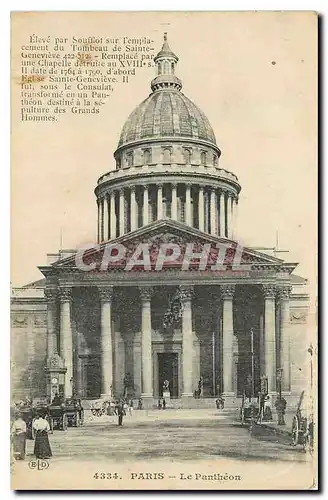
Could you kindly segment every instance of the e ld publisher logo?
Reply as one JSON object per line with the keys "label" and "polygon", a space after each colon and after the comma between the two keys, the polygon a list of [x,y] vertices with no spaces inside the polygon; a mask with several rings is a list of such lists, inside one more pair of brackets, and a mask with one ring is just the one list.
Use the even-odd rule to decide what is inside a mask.
{"label": "e ld publisher logo", "polygon": [[45,470],[49,467],[49,463],[47,460],[43,459],[38,459],[36,460],[31,460],[29,463],[29,467],[30,469],[39,470]]}

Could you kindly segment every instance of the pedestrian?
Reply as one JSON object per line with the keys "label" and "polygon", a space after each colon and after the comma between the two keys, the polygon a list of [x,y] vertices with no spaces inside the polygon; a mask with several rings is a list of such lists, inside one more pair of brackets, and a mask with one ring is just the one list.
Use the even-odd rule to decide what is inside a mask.
{"label": "pedestrian", "polygon": [[267,395],[265,399],[263,417],[263,421],[267,422],[268,421],[272,421],[272,416],[271,401],[270,396]]}
{"label": "pedestrian", "polygon": [[33,428],[35,431],[35,437],[34,454],[36,458],[43,459],[47,459],[51,458],[52,454],[49,441],[48,434],[50,431],[50,427],[49,423],[46,419],[46,411],[41,411],[38,416],[33,423]]}
{"label": "pedestrian", "polygon": [[59,396],[58,392],[56,392],[52,402],[52,405],[57,406],[61,405],[62,401],[61,397]]}
{"label": "pedestrian", "polygon": [[165,398],[163,398],[162,405],[163,406],[163,410],[167,409],[166,408],[166,402]]}
{"label": "pedestrian", "polygon": [[123,401],[119,403],[117,407],[118,423],[119,426],[122,426],[123,424],[123,417],[125,413],[124,410],[124,405]]}
{"label": "pedestrian", "polygon": [[160,398],[158,401],[158,409],[161,409],[162,408],[162,404]]}
{"label": "pedestrian", "polygon": [[11,434],[13,446],[13,455],[16,460],[24,460],[26,451],[26,424],[22,417],[21,413],[17,412],[16,415],[15,420],[12,425]]}
{"label": "pedestrian", "polygon": [[134,408],[133,404],[133,400],[131,399],[130,398],[129,407],[129,413],[131,417],[133,413],[133,408]]}
{"label": "pedestrian", "polygon": [[265,397],[266,397],[264,393],[259,393],[259,410],[257,422],[263,423],[262,422],[262,421],[264,413]]}
{"label": "pedestrian", "polygon": [[112,416],[116,414],[115,405],[114,401],[110,401],[109,406],[109,414]]}

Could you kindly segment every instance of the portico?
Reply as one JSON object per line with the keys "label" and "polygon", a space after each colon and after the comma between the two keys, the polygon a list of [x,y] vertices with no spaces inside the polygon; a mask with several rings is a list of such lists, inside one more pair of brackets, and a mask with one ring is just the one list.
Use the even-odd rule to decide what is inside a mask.
{"label": "portico", "polygon": [[[281,261],[263,255],[252,256],[256,265],[250,264],[250,254],[245,249],[242,260],[252,269],[247,272],[227,272],[224,277],[207,268],[202,274],[196,270],[175,270],[174,263],[159,274],[137,270],[124,271],[124,263],[120,269],[86,273],[72,268],[72,257],[42,271],[48,276],[47,296],[49,300],[48,329],[48,358],[59,349],[67,368],[64,391],[68,397],[73,392],[84,398],[93,397],[118,397],[123,395],[125,379],[130,379],[129,393],[136,398],[142,397],[145,406],[151,406],[161,394],[159,382],[164,376],[171,377],[172,397],[180,398],[187,407],[196,390],[201,376],[204,380],[204,397],[213,397],[222,394],[233,405],[247,388],[245,382],[251,374],[251,357],[254,356],[254,394],[258,390],[260,375],[267,375],[270,394],[276,392],[276,370],[283,367],[283,391],[290,392],[289,367],[288,307],[290,288],[287,269],[283,269]],[[267,272],[274,264],[286,273],[284,279],[275,272]],[[155,237],[157,223],[153,223],[154,228],[146,231],[145,238]],[[164,224],[170,231],[171,239],[176,222],[168,221]],[[180,244],[188,239],[179,227]],[[136,245],[131,234],[125,244]],[[163,320],[172,314],[171,321]],[[99,260],[99,254],[94,253],[94,258]],[[163,235],[160,239],[168,241]]]}

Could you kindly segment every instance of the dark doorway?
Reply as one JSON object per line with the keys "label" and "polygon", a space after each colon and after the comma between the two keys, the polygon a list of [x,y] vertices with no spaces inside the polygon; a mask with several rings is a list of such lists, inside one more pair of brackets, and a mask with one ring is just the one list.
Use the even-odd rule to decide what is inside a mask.
{"label": "dark doorway", "polygon": [[100,358],[89,358],[88,363],[86,367],[87,379],[87,386],[86,391],[87,393],[87,397],[100,397],[101,387],[101,381],[100,362]]}
{"label": "dark doorway", "polygon": [[172,398],[178,398],[179,396],[178,363],[178,353],[158,353],[158,365],[159,395],[162,396],[163,394],[163,384],[165,380],[169,381],[170,394]]}

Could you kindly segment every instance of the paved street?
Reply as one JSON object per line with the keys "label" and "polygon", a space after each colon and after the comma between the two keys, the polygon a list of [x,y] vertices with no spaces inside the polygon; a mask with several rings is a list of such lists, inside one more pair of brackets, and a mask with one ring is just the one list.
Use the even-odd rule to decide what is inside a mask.
{"label": "paved street", "polygon": [[[53,455],[52,462],[61,462],[72,459],[80,461],[87,460],[102,460],[118,462],[135,461],[152,461],[169,459],[174,461],[211,460],[218,458],[228,458],[236,460],[261,461],[304,462],[308,458],[301,448],[291,448],[288,438],[264,434],[257,438],[249,436],[248,427],[242,427],[234,420],[234,415],[208,409],[194,410],[168,410],[134,411],[133,416],[127,415],[121,428],[117,424],[117,417],[93,417],[87,412],[84,426],[79,428],[70,428],[65,432],[56,430],[50,439]],[[34,441],[27,441],[27,459],[32,458]]]}

